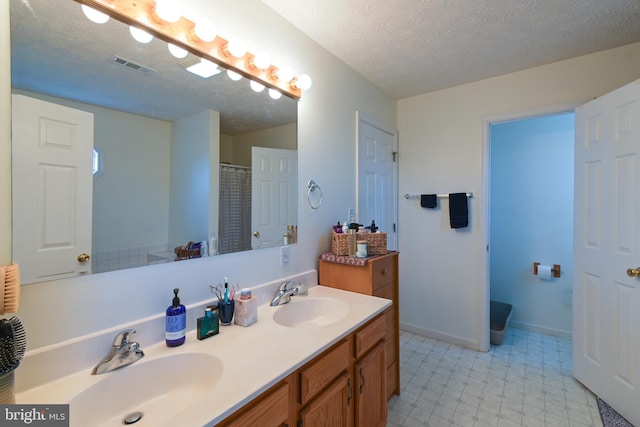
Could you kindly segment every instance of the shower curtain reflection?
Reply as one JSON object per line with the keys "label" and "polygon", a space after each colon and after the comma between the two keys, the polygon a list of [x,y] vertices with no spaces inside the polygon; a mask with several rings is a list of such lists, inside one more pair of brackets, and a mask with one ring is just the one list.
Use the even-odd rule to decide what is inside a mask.
{"label": "shower curtain reflection", "polygon": [[220,254],[242,251],[251,249],[251,168],[226,164],[220,164],[220,171],[219,229],[218,250]]}

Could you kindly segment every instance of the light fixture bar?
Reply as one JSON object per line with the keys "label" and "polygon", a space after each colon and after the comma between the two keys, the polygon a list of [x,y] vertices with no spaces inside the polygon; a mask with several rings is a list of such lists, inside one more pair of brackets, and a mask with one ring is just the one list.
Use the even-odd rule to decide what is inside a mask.
{"label": "light fixture bar", "polygon": [[126,24],[140,28],[167,43],[171,43],[188,51],[195,55],[208,60],[233,71],[249,79],[260,83],[267,87],[280,91],[285,95],[297,100],[301,98],[301,89],[292,84],[292,81],[283,81],[277,77],[278,68],[272,65],[264,70],[253,66],[255,56],[248,51],[243,57],[238,58],[225,53],[228,41],[218,35],[212,42],[203,41],[194,35],[195,23],[183,17],[173,23],[154,18],[155,0],[73,0],[78,3],[84,4],[108,15],[113,18]]}

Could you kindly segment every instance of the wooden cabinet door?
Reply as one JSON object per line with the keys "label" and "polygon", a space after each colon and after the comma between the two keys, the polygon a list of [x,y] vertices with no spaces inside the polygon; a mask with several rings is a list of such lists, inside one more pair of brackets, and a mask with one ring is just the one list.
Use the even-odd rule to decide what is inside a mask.
{"label": "wooden cabinet door", "polygon": [[225,427],[242,427],[253,426],[278,427],[288,425],[289,421],[290,390],[288,381],[285,381],[257,399],[257,402],[251,404],[247,407],[240,410],[237,416],[233,416],[232,421],[221,423]]}
{"label": "wooden cabinet door", "polygon": [[354,372],[355,380],[355,387],[354,391],[355,399],[356,421],[356,426],[363,427],[385,427],[387,419],[386,402],[386,376],[385,347],[384,342],[381,342],[369,353],[356,363]]}
{"label": "wooden cabinet door", "polygon": [[350,412],[348,406],[349,393],[348,382],[348,374],[345,372],[329,387],[310,402],[304,409],[300,411],[300,425],[304,427],[348,427]]}

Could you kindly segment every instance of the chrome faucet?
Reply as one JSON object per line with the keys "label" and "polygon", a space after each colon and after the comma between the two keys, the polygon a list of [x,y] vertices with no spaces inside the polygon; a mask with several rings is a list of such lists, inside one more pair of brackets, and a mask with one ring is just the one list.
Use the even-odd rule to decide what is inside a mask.
{"label": "chrome faucet", "polygon": [[276,291],[272,300],[270,304],[272,306],[276,306],[284,304],[289,303],[291,299],[291,296],[297,295],[304,296],[308,295],[308,291],[305,285],[296,281],[284,281],[279,287]]}
{"label": "chrome faucet", "polygon": [[130,337],[137,332],[133,329],[127,329],[118,333],[114,339],[113,344],[109,352],[93,369],[91,374],[96,375],[106,373],[133,363],[140,359],[144,356],[144,352],[140,348],[140,344],[135,341],[130,341]]}

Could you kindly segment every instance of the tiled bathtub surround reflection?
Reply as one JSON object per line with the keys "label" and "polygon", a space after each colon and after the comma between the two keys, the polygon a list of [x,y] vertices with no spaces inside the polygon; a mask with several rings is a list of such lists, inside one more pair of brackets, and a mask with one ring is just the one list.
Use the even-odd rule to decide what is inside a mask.
{"label": "tiled bathtub surround reflection", "polygon": [[492,346],[488,353],[478,352],[403,331],[400,338],[401,380],[401,397],[394,396],[389,403],[388,426],[430,426],[434,427],[449,426],[477,427],[544,426],[560,427],[565,426],[602,426],[595,397],[572,377],[572,341],[517,329],[509,328],[501,346]]}
{"label": "tiled bathtub surround reflection", "polygon": [[176,260],[173,251],[176,245],[162,244],[161,245],[149,246],[124,249],[94,253],[92,256],[92,273],[101,273],[111,271],[163,263]]}

